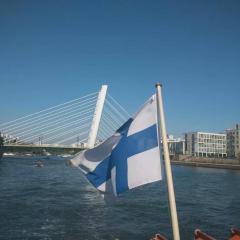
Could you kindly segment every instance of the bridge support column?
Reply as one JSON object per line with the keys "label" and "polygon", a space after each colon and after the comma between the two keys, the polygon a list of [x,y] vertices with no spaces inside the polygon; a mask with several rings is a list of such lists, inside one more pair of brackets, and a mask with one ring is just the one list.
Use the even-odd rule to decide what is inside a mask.
{"label": "bridge support column", "polygon": [[93,148],[95,144],[97,135],[100,122],[103,109],[106,95],[108,86],[107,85],[103,85],[99,93],[93,118],[92,123],[89,134],[87,146],[89,148]]}

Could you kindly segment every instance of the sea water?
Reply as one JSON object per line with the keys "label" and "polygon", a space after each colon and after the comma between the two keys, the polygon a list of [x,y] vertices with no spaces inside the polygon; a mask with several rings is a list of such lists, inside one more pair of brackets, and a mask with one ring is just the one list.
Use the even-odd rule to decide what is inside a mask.
{"label": "sea water", "polygon": [[[159,232],[171,239],[171,229],[167,199],[166,182],[162,181],[150,184],[127,192],[106,204],[102,197],[85,179],[80,170],[69,166],[66,158],[54,157],[41,158],[40,157],[5,157],[0,162],[0,240],[7,240],[33,240],[37,239],[54,240],[101,240],[117,240],[149,240],[155,233]],[[227,239],[230,234],[230,228],[234,226],[240,228],[240,171],[179,166],[173,166],[173,172],[181,238],[185,240],[193,239],[193,232],[197,227],[219,239]],[[43,161],[43,167],[39,167],[34,163],[38,160]]]}

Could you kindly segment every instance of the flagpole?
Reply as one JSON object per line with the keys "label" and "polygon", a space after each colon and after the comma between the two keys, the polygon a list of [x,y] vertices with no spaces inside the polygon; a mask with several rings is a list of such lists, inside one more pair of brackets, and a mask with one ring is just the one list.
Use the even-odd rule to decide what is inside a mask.
{"label": "flagpole", "polygon": [[164,153],[165,168],[167,184],[168,194],[168,198],[170,209],[172,227],[173,237],[174,240],[180,240],[177,212],[176,205],[174,189],[173,183],[171,166],[170,161],[168,146],[167,139],[166,131],[164,114],[163,107],[162,95],[161,90],[162,86],[159,82],[155,85],[156,89],[157,106],[158,124],[158,134],[159,144],[161,143],[161,139],[160,136],[162,136],[163,149]]}

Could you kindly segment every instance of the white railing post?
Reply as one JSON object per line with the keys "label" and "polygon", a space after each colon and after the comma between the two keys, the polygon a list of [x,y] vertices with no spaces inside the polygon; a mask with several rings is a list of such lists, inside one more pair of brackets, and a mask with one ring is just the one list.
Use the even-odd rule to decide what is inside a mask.
{"label": "white railing post", "polygon": [[87,148],[93,148],[95,144],[97,135],[100,122],[103,109],[106,95],[108,86],[107,85],[103,85],[99,93],[98,97],[94,114],[91,127],[90,130],[88,139]]}

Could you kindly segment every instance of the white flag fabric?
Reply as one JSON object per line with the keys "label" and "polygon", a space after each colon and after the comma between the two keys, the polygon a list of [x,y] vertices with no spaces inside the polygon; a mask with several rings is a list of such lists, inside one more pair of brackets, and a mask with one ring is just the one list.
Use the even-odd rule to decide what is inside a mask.
{"label": "white flag fabric", "polygon": [[117,195],[127,190],[149,183],[157,181],[162,179],[162,175],[160,157],[160,152],[157,134],[157,115],[156,98],[154,94],[143,106],[138,112],[118,129],[115,134],[96,147],[92,149],[85,150],[77,154],[71,161],[72,164],[78,167],[82,170],[89,182],[103,193],[112,192]]}

